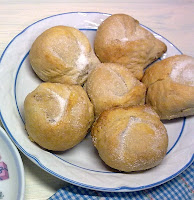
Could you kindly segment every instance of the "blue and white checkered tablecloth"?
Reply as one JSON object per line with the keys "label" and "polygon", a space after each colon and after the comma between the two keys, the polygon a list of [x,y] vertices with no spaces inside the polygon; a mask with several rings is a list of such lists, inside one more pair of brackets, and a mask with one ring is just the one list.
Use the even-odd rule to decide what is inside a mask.
{"label": "blue and white checkered tablecloth", "polygon": [[149,189],[135,192],[117,192],[119,193],[106,192],[94,191],[89,189],[85,189],[80,187],[69,184],[66,186],[57,191],[54,195],[49,198],[49,200],[62,200],[66,199],[75,200],[125,200],[129,199],[132,200],[185,200],[194,200],[194,184],[193,180],[194,168],[194,162],[190,167],[181,174],[172,180],[166,183],[161,185],[154,188]]}

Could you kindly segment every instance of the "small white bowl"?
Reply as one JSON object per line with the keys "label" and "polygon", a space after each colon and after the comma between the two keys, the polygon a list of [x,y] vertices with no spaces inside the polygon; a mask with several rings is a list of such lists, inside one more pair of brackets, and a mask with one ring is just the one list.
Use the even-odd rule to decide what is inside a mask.
{"label": "small white bowl", "polygon": [[7,166],[9,175],[9,178],[5,180],[0,180],[0,199],[5,200],[23,200],[24,198],[25,184],[24,173],[24,169],[21,157],[17,149],[2,127],[0,127],[0,153],[1,159],[0,157],[0,162],[4,162]]}

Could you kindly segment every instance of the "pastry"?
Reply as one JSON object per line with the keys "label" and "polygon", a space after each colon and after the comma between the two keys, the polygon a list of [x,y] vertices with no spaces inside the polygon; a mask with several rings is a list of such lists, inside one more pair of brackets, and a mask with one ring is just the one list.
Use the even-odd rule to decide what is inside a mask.
{"label": "pastry", "polygon": [[24,103],[25,123],[26,129],[31,140],[35,142],[45,149],[57,151],[63,151],[69,149],[73,147],[83,140],[94,119],[93,106],[89,100],[88,96],[81,86],[77,85],[72,85],[56,83],[42,83],[33,91],[29,94],[27,96]]}
{"label": "pastry", "polygon": [[104,63],[110,62],[111,63],[117,63],[122,64],[129,68],[134,75],[139,79],[141,79],[143,75],[143,69],[151,63],[163,55],[163,54],[167,49],[166,45],[161,41],[155,38],[152,33],[147,30],[141,26],[137,20],[128,15],[124,14],[114,14],[106,19],[99,27],[96,34],[94,48],[95,48],[95,52],[100,61]]}
{"label": "pastry", "polygon": [[86,90],[89,97],[94,106],[95,114],[97,116],[103,111],[112,107],[119,106],[126,107],[134,105],[141,105],[145,103],[145,97],[146,87],[138,80],[132,74],[129,69],[119,64],[113,63],[102,63],[97,65],[95,69],[91,72],[86,83]]}
{"label": "pastry", "polygon": [[31,48],[29,56],[31,65],[33,69],[40,79],[47,82],[52,82],[74,84],[78,84],[82,85],[87,78],[89,71],[94,68],[96,63],[99,63],[99,61],[95,55],[87,38],[82,32],[72,27],[62,26],[55,26],[43,32],[34,42]]}
{"label": "pastry", "polygon": [[159,62],[155,63],[146,70],[144,76],[142,80],[145,85],[146,85],[147,89],[146,103],[152,106],[159,115],[161,119],[172,119],[192,115],[194,114],[194,58],[186,55],[177,55],[165,59]]}
{"label": "pastry", "polygon": [[103,112],[94,124],[92,128],[92,140],[94,145],[98,151],[100,158],[109,166],[120,171],[128,172],[135,171],[145,170],[156,166],[160,163],[166,154],[167,150],[168,142],[168,138],[166,129],[156,113],[151,107],[147,106],[134,106],[136,107],[120,108],[114,108]]}

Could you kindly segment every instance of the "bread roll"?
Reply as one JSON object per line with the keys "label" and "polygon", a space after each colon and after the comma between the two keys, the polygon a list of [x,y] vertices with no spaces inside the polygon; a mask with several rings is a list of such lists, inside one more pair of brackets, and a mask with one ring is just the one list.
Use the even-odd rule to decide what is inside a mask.
{"label": "bread roll", "polygon": [[89,100],[87,95],[81,86],[77,85],[72,85],[56,83],[41,83],[35,90],[29,94],[27,96],[24,103],[25,119],[25,126],[31,140],[35,142],[45,149],[59,151],[63,151],[73,147],[83,140],[94,119],[93,106]]}
{"label": "bread roll", "polygon": [[90,74],[86,83],[86,90],[91,101],[93,103],[96,117],[103,111],[112,107],[119,106],[126,107],[134,105],[143,105],[145,102],[145,97],[146,87],[138,80],[134,77],[130,70],[123,66],[119,64],[109,63],[102,63],[97,66]]}
{"label": "bread roll", "polygon": [[194,114],[194,58],[186,55],[177,55],[165,59],[159,62],[155,63],[145,71],[145,74],[142,80],[144,84],[145,84],[147,88],[147,92],[146,103],[152,106],[159,115],[161,119],[172,119],[192,115]]}
{"label": "bread roll", "polygon": [[116,108],[108,110],[103,112],[98,119],[94,124],[92,128],[92,139],[94,145],[98,151],[100,157],[106,164],[112,168],[122,171],[127,172],[145,170],[157,166],[162,160],[166,154],[168,143],[168,139],[167,132],[159,117],[151,107],[145,106],[134,106],[136,107],[120,108]]}
{"label": "bread roll", "polygon": [[125,14],[114,14],[106,19],[99,27],[96,34],[95,41],[95,52],[101,62],[106,63],[108,62],[113,63],[117,63],[122,64],[129,68],[134,75],[139,79],[141,79],[143,75],[143,70],[147,65],[151,63],[155,60],[162,56],[162,55],[167,49],[166,45],[162,42],[154,37],[153,34],[141,26],[137,20]]}
{"label": "bread roll", "polygon": [[33,69],[40,79],[47,82],[53,82],[73,84],[78,84],[82,85],[87,78],[89,71],[94,68],[96,63],[99,63],[99,61],[95,55],[87,38],[82,32],[72,27],[62,26],[57,26],[49,29],[43,32],[34,42],[31,48],[29,56],[31,65]]}

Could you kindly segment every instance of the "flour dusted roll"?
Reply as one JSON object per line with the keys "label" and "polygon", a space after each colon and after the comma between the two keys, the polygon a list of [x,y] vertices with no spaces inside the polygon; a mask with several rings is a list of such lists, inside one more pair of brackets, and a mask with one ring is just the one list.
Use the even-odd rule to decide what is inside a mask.
{"label": "flour dusted roll", "polygon": [[94,119],[93,106],[89,100],[87,95],[81,86],[77,85],[72,85],[56,83],[41,83],[35,90],[29,94],[27,96],[24,103],[25,119],[25,123],[26,129],[29,135],[30,139],[38,144],[42,147],[49,150],[62,151],[71,148],[76,145],[83,140]]}
{"label": "flour dusted roll", "polygon": [[155,38],[152,33],[147,30],[141,26],[137,20],[128,15],[124,14],[114,14],[103,21],[101,25],[99,26],[96,34],[94,48],[95,46],[95,52],[101,62],[119,63],[124,65],[131,70],[132,73],[139,79],[141,79],[143,75],[143,69],[149,64],[160,57],[167,49],[166,45],[161,41]]}
{"label": "flour dusted roll", "polygon": [[40,79],[44,81],[51,82],[65,83],[74,84],[83,84],[87,78],[89,71],[94,68],[96,63],[99,63],[99,61],[95,55],[87,38],[82,32],[72,27],[62,26],[55,26],[43,32],[34,42],[31,48],[29,56],[31,65],[33,69]]}
{"label": "flour dusted roll", "polygon": [[103,111],[112,107],[119,106],[125,107],[135,105],[143,105],[145,102],[145,97],[146,87],[138,80],[134,77],[130,70],[123,66],[119,64],[111,63],[102,63],[97,65],[95,69],[91,72],[86,83],[86,90],[90,99],[94,106],[95,114],[97,116]]}
{"label": "flour dusted roll", "polygon": [[165,59],[159,62],[155,63],[145,71],[145,74],[142,80],[145,85],[146,85],[147,89],[146,103],[152,106],[159,115],[161,119],[172,119],[185,116],[194,115],[194,58],[186,55],[177,55]]}
{"label": "flour dusted roll", "polygon": [[104,162],[109,166],[115,169],[126,172],[145,170],[156,166],[160,163],[166,154],[168,143],[168,139],[167,132],[159,117],[156,113],[151,107],[147,106],[134,106],[136,107],[122,108],[116,108],[104,111],[100,116],[93,126],[92,131],[92,139],[94,145],[98,151],[99,155]]}

